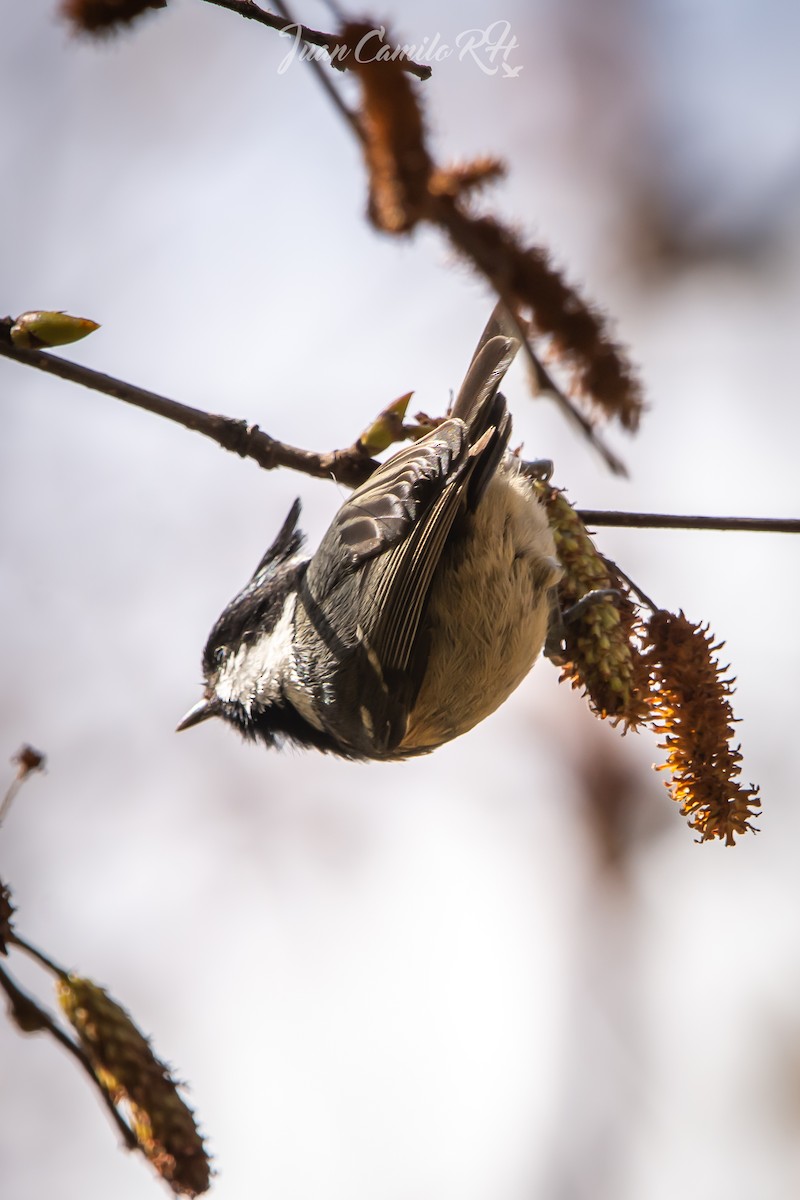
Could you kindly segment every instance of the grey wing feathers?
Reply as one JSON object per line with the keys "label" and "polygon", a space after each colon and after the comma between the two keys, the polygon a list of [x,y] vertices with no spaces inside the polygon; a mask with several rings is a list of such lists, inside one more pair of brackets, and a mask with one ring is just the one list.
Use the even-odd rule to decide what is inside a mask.
{"label": "grey wing feathers", "polygon": [[[487,484],[494,474],[504,453],[510,436],[511,421],[504,402],[496,390],[518,351],[519,341],[502,335],[495,335],[484,341],[474,356],[453,406],[452,415],[469,423],[471,440],[473,444],[491,426],[496,432],[470,481],[467,502],[473,512],[479,502]],[[491,320],[483,338],[492,325]]]}
{"label": "grey wing feathers", "polygon": [[448,420],[424,438],[394,455],[373,474],[367,482],[356,490],[339,511],[334,523],[341,544],[351,553],[351,565],[356,565],[396,545],[412,530],[423,512],[433,504],[468,448],[468,432],[460,421]]}
{"label": "grey wing feathers", "polygon": [[[485,329],[453,407],[451,418],[428,438],[442,433],[450,423],[465,431],[467,454],[453,454],[449,479],[443,471],[438,478],[438,494],[428,491],[428,504],[411,517],[412,523],[399,533],[398,544],[365,575],[364,583],[370,594],[369,611],[375,616],[365,633],[384,670],[408,670],[415,652],[419,627],[433,576],[465,495],[469,508],[474,509],[506,450],[512,424],[503,399],[496,392],[519,347],[519,339],[497,331],[512,328],[504,308],[498,305]],[[375,513],[377,494],[390,479],[397,462],[405,479],[406,472],[419,468],[420,442],[391,459],[370,481],[351,498],[351,504],[373,485],[376,493],[371,503]],[[392,529],[400,530],[401,521]]]}
{"label": "grey wing feathers", "polygon": [[[337,674],[336,695],[348,697],[346,707],[356,712],[368,710],[374,731],[371,751],[392,749],[401,738],[424,671],[424,646],[420,638],[420,624],[434,573],[461,502],[461,478],[467,476],[472,462],[467,428],[461,420],[449,420],[422,440],[389,460],[342,506],[310,563],[301,588],[304,609],[323,646],[318,663],[323,675]],[[346,725],[346,732],[356,745],[361,734]]]}
{"label": "grey wing feathers", "polygon": [[[434,573],[461,505],[463,487],[460,479],[450,483],[414,527],[406,539],[375,564],[363,581],[369,599],[368,616],[363,622],[363,632],[387,675],[391,671],[407,671],[410,667],[418,632]],[[464,482],[468,481],[469,471],[467,467]]]}
{"label": "grey wing feathers", "polygon": [[501,335],[495,335],[480,346],[473,358],[452,408],[451,416],[459,417],[469,423],[474,420],[481,407],[495,392],[516,355],[520,344],[519,340]]}
{"label": "grey wing feathers", "polygon": [[[427,648],[424,613],[435,573],[458,515],[478,503],[505,450],[510,433],[510,418],[498,387],[520,344],[517,339],[494,333],[484,339],[472,361],[450,417],[428,435],[392,456],[343,504],[309,566],[305,584],[309,610],[319,635],[330,645],[339,668],[350,671],[341,655],[348,646],[359,658],[363,651],[377,675],[376,685],[368,687],[362,666],[353,672],[349,688],[355,699],[360,680],[361,693],[387,746],[403,736],[406,715],[413,703],[426,666]],[[320,620],[320,604],[327,598],[328,624]],[[347,591],[353,585],[357,588],[358,604]]]}
{"label": "grey wing feathers", "polygon": [[341,543],[350,553],[353,566],[389,549],[407,536],[425,510],[434,503],[449,477],[464,457],[468,447],[475,444],[492,425],[498,431],[490,451],[484,458],[471,487],[470,504],[473,508],[504,451],[510,432],[510,422],[503,404],[501,412],[495,398],[497,388],[518,350],[519,340],[499,334],[486,337],[499,321],[497,308],[488,325],[459,392],[450,418],[430,434],[392,456],[343,505],[334,522]]}
{"label": "grey wing feathers", "polygon": [[[471,361],[472,365],[488,342],[498,336],[502,336],[517,344],[517,350],[521,345],[521,338],[527,330],[527,323],[519,317],[515,318],[503,302],[498,301],[479,339]],[[464,384],[460,391],[464,392]]]}

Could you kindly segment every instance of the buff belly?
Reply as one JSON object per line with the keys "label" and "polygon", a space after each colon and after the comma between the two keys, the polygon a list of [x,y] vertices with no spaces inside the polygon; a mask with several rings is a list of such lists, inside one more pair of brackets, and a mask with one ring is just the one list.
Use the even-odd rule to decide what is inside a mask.
{"label": "buff belly", "polygon": [[562,575],[546,516],[528,481],[512,466],[499,470],[487,488],[463,538],[455,541],[440,565],[433,584],[427,612],[431,647],[426,673],[397,757],[419,753],[465,733],[496,710],[521,683],[542,649],[547,630],[551,589]]}

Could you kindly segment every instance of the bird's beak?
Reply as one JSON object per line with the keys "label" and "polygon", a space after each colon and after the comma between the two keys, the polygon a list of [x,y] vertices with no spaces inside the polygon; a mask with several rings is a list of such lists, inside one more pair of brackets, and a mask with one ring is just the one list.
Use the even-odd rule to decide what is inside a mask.
{"label": "bird's beak", "polygon": [[217,715],[217,710],[214,704],[204,697],[192,707],[184,716],[176,728],[176,732],[180,732],[192,727],[207,719]]}

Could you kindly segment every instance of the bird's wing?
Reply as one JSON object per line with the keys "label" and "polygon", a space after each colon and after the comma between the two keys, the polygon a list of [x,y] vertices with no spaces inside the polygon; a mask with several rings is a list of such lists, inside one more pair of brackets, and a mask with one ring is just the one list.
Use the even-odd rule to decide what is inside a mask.
{"label": "bird's wing", "polygon": [[463,497],[471,476],[488,450],[496,431],[490,426],[478,442],[471,446],[430,503],[421,511],[403,539],[384,554],[368,563],[361,575],[361,634],[368,648],[376,656],[386,679],[394,672],[407,672],[412,665],[421,622],[433,578],[457,515],[463,509]]}
{"label": "bird's wing", "polygon": [[497,309],[486,328],[455,402],[451,416],[429,434],[393,455],[342,505],[332,527],[341,544],[349,550],[354,565],[388,550],[407,538],[417,523],[426,519],[445,488],[465,466],[468,458],[476,459],[475,447],[490,427],[494,428],[490,455],[482,454],[479,474],[491,477],[507,444],[511,426],[504,405],[496,396],[498,386],[516,354],[520,342],[510,337],[489,333],[497,325]]}
{"label": "bird's wing", "polygon": [[[339,647],[364,645],[371,664],[386,685],[402,678],[401,691],[408,704],[412,703],[425,669],[426,647],[420,639],[423,615],[436,569],[458,513],[473,502],[473,481],[488,482],[506,446],[511,426],[504,401],[496,389],[517,348],[511,340],[499,335],[488,340],[471,366],[463,389],[469,386],[471,403],[461,416],[449,418],[427,436],[391,457],[341,507],[308,569],[306,594],[310,614],[326,598],[325,613],[336,615],[331,629],[317,631],[327,640],[335,638]],[[350,627],[352,598],[347,603],[346,575],[357,573],[360,627]],[[335,604],[339,587],[343,597],[342,605]]]}
{"label": "bird's wing", "polygon": [[[515,319],[502,301],[498,301],[479,339],[468,370],[455,401],[450,415],[468,419],[483,391],[500,382],[522,344],[520,335],[526,326],[524,321]],[[506,353],[499,353],[500,337],[508,342]],[[483,353],[490,344],[497,349],[487,355]],[[498,356],[493,364],[495,352]]]}

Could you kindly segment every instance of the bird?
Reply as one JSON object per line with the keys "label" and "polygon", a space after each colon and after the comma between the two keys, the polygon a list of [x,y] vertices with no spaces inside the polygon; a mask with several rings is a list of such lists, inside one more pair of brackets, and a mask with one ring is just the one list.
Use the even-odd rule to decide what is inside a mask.
{"label": "bird", "polygon": [[521,343],[517,324],[499,303],[484,330],[449,415],[434,430],[393,454],[341,504],[314,555],[307,555],[299,527],[300,503],[298,499],[247,584],[223,611],[209,635],[203,655],[204,694],[177,726],[182,731],[212,717],[222,718],[248,739],[273,747],[311,748],[352,760],[395,761],[426,754],[473,728],[498,708],[526,677],[545,644],[556,586],[562,574],[546,512],[517,456],[510,452],[511,417],[499,386]]}

